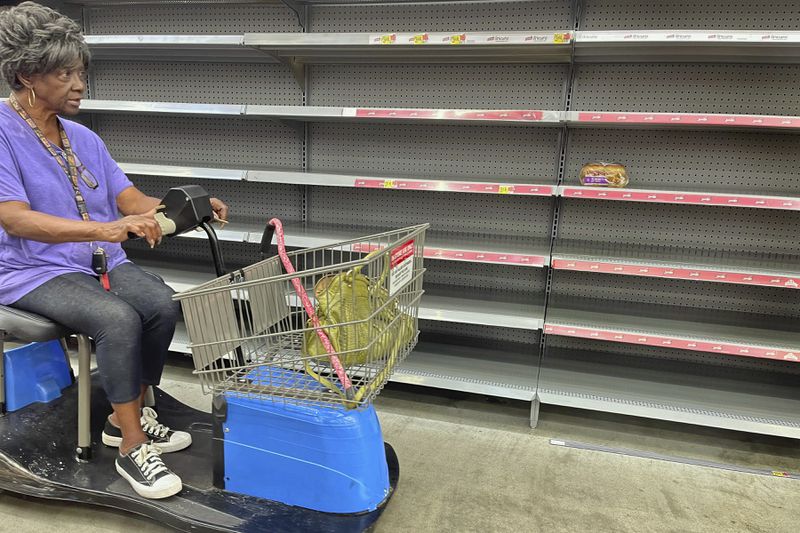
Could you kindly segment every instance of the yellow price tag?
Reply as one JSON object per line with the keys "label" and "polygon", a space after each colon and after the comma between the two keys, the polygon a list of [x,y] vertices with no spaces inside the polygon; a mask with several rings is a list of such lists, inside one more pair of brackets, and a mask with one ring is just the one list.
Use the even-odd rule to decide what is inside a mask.
{"label": "yellow price tag", "polygon": [[783,477],[788,478],[792,476],[787,472],[775,471],[774,471],[772,473],[773,476],[778,477]]}
{"label": "yellow price tag", "polygon": [[387,35],[381,36],[381,37],[380,43],[385,45],[388,44],[394,44],[396,41],[396,34],[389,34],[391,35]]}
{"label": "yellow price tag", "polygon": [[509,185],[500,185],[498,191],[499,194],[508,194],[512,193],[514,189],[513,186]]}
{"label": "yellow price tag", "polygon": [[383,185],[385,189],[386,188],[396,188],[397,185],[395,180],[385,180]]}
{"label": "yellow price tag", "polygon": [[459,45],[465,43],[467,38],[465,34],[460,34],[458,35],[452,35],[450,40],[450,44],[453,45]]}
{"label": "yellow price tag", "polygon": [[425,44],[429,41],[429,36],[426,32],[426,34],[422,34],[413,36],[413,41],[412,39],[413,44],[419,45],[420,44]]}
{"label": "yellow price tag", "polygon": [[569,33],[558,33],[554,35],[554,43],[559,44],[568,43],[571,39],[571,34]]}

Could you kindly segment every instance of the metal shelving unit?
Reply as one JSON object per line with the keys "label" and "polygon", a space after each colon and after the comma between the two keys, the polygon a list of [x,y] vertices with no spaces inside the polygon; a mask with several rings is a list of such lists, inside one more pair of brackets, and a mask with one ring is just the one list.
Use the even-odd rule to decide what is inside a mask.
{"label": "metal shelving unit", "polygon": [[681,361],[660,361],[656,364],[644,364],[637,358],[608,352],[553,348],[541,369],[540,385],[537,394],[543,403],[590,410],[623,414],[742,431],[800,439],[799,401],[796,394],[797,380],[782,383],[773,379],[758,380],[759,374],[749,370],[747,377],[740,373],[713,377],[713,387],[709,386],[709,376],[704,373],[697,374],[692,371],[702,371],[702,367]]}
{"label": "metal shelving unit", "polygon": [[[791,1],[772,19],[750,0],[737,0],[734,6],[655,6],[630,0],[564,0],[424,2],[225,2],[186,7],[149,1],[147,11],[119,2],[85,1],[84,17],[96,63],[84,112],[136,183],[155,196],[176,179],[202,184],[232,204],[232,223],[219,232],[239,265],[249,262],[263,231],[262,216],[281,216],[291,247],[319,246],[426,219],[433,223],[426,249],[428,288],[421,311],[422,342],[394,377],[395,381],[531,401],[534,427],[540,402],[800,438],[795,414],[800,336],[793,325],[800,316],[800,250],[793,214],[800,206],[796,173],[800,126],[800,32]],[[177,289],[212,276],[192,269],[205,244],[194,235],[170,242],[171,256],[160,266]],[[632,183],[622,190],[582,188],[576,178],[581,165],[600,158],[627,165]],[[759,28],[742,24],[742,13],[759,13]],[[153,87],[160,75],[171,87]],[[187,349],[178,333],[174,347]]]}

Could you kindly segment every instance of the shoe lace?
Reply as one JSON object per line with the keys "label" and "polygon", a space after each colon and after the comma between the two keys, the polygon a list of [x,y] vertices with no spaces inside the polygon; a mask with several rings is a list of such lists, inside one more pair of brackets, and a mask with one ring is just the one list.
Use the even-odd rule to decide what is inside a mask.
{"label": "shoe lace", "polygon": [[133,454],[134,461],[147,479],[152,480],[158,474],[169,470],[160,457],[161,451],[158,447],[149,443],[143,443]]}
{"label": "shoe lace", "polygon": [[144,407],[142,410],[141,422],[143,430],[148,434],[161,438],[165,437],[170,430],[170,428],[158,422],[157,418],[157,414],[151,407]]}

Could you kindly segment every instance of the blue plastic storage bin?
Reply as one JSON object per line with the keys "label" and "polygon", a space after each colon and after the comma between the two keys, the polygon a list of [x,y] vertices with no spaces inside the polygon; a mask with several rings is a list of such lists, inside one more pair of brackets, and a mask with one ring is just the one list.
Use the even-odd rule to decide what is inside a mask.
{"label": "blue plastic storage bin", "polygon": [[43,343],[33,343],[6,351],[4,355],[5,371],[6,405],[8,411],[15,411],[36,402],[47,403],[61,396],[61,391],[72,384],[70,369],[67,363],[64,352],[59,341],[50,341]]}

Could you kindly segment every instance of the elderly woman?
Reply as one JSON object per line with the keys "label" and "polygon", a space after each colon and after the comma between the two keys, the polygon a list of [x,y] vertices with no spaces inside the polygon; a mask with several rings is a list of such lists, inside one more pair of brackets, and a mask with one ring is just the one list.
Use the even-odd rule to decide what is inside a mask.
{"label": "elderly woman", "polygon": [[[99,375],[113,409],[101,438],[106,445],[120,448],[115,467],[140,495],[150,498],[165,498],[182,490],[181,479],[166,467],[159,454],[181,450],[192,444],[189,433],[173,431],[158,421],[154,410],[142,404],[146,388],[159,382],[179,312],[170,289],[127,260],[121,244],[132,233],[147,240],[152,248],[161,240],[161,231],[153,216],[160,200],[147,196],[134,187],[110,155],[102,140],[87,128],[58,116],[76,116],[85,90],[89,51],[76,22],[31,1],[0,12],[0,72],[13,91],[6,103],[0,103],[0,303],[39,314],[94,338]],[[227,206],[213,198],[212,207],[221,220],[226,218]],[[107,275],[101,276],[102,284],[93,268],[93,260],[107,263]]]}

